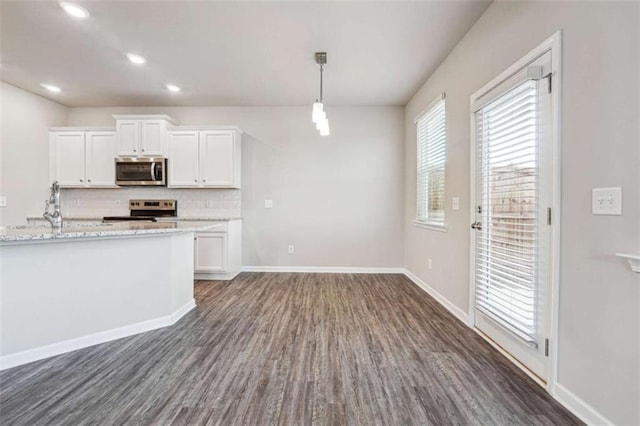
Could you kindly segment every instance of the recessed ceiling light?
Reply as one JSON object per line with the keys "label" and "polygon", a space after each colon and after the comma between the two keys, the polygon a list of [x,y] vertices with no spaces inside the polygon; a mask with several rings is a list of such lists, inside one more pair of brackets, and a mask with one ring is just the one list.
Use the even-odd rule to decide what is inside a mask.
{"label": "recessed ceiling light", "polygon": [[146,63],[146,59],[143,57],[139,55],[131,53],[129,53],[128,52],[127,57],[132,63],[139,65]]}
{"label": "recessed ceiling light", "polygon": [[81,19],[89,17],[89,12],[82,7],[72,3],[66,2],[60,2],[60,6],[69,14],[74,17]]}
{"label": "recessed ceiling light", "polygon": [[175,85],[171,84],[167,84],[166,87],[169,91],[174,92],[180,92],[181,90],[181,88]]}
{"label": "recessed ceiling light", "polygon": [[61,90],[59,87],[53,85],[42,83],[41,86],[47,90],[54,93],[58,93],[62,91]]}

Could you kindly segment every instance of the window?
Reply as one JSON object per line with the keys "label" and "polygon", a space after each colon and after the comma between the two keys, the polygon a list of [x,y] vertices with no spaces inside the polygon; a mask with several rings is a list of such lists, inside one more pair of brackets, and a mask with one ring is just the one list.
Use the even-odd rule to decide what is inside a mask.
{"label": "window", "polygon": [[445,229],[445,173],[446,151],[445,104],[445,99],[443,95],[437,99],[416,119],[417,133],[417,175],[416,222]]}

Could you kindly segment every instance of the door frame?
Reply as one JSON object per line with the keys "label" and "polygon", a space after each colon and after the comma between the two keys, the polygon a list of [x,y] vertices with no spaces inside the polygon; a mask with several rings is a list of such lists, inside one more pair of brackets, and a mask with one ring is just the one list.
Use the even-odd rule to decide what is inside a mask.
{"label": "door frame", "polygon": [[476,139],[473,106],[475,100],[479,98],[547,51],[551,54],[552,91],[551,95],[552,117],[552,182],[552,211],[550,269],[550,310],[549,363],[548,376],[541,380],[516,359],[475,327],[475,254],[476,232],[469,227],[470,244],[468,325],[503,354],[518,367],[553,395],[557,381],[558,361],[558,326],[560,267],[561,209],[561,100],[562,76],[561,72],[562,56],[562,37],[561,30],[558,31],[471,95],[470,100],[470,204],[470,219],[475,218],[477,161]]}

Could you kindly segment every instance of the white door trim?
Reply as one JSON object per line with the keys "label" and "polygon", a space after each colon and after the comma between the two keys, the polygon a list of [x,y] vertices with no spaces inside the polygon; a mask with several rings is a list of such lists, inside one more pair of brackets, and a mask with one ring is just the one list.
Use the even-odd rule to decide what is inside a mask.
{"label": "white door trim", "polygon": [[[470,148],[470,219],[475,218],[476,182],[476,140],[473,110],[472,106],[477,99],[521,69],[547,51],[551,52],[552,91],[551,96],[552,114],[552,151],[553,159],[551,249],[551,277],[550,288],[551,294],[550,319],[551,323],[549,341],[549,364],[548,377],[541,378],[546,382],[546,390],[553,395],[557,383],[559,287],[560,281],[560,234],[561,212],[561,88],[562,81],[561,68],[562,57],[561,53],[561,31],[558,31],[477,91],[470,96],[470,127],[471,131]],[[468,323],[469,327],[475,329],[475,267],[470,263],[469,290]],[[470,262],[475,259],[475,232],[469,228],[470,242]],[[514,363],[528,374],[532,374],[521,365]]]}

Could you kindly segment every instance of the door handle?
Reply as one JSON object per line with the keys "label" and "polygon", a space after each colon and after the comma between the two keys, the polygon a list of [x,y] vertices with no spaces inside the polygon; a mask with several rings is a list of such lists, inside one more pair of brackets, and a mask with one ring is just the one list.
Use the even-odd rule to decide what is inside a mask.
{"label": "door handle", "polygon": [[481,230],[482,228],[482,223],[478,221],[475,222],[471,224],[471,228],[477,230]]}

